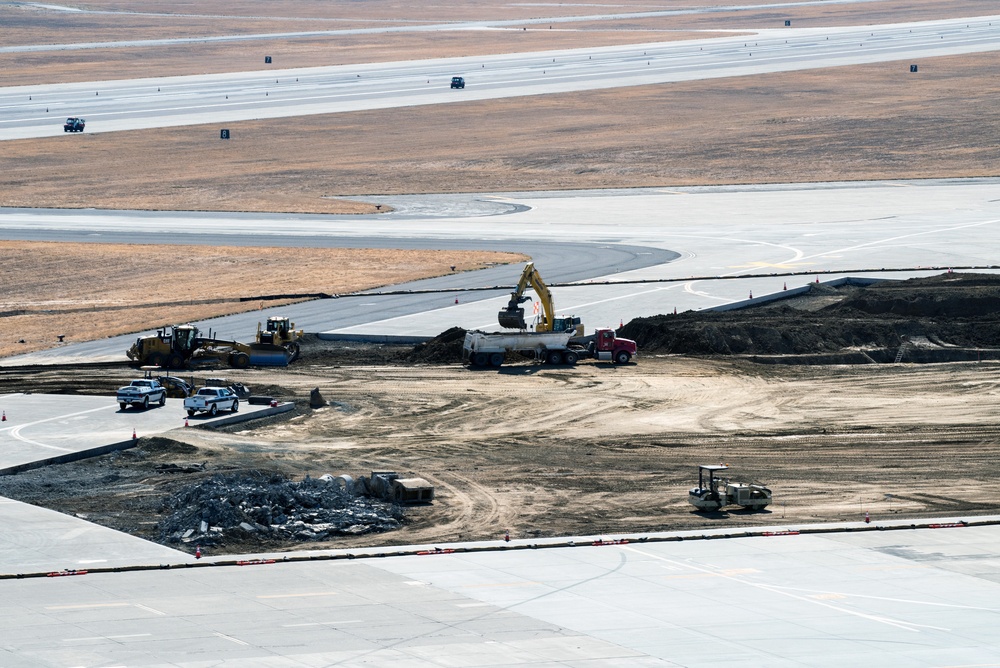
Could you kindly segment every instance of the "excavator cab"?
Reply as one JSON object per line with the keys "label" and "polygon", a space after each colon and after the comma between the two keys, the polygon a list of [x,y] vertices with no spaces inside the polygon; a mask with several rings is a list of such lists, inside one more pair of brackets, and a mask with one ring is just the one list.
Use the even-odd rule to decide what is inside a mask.
{"label": "excavator cab", "polygon": [[557,332],[573,332],[575,336],[583,336],[584,330],[580,317],[569,316],[571,317],[555,318],[554,317],[552,331]]}

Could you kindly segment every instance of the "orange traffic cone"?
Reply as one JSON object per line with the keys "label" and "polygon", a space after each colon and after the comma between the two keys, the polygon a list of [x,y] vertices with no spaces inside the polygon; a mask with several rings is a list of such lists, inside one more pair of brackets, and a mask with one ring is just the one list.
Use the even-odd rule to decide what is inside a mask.
{"label": "orange traffic cone", "polygon": [[784,283],[783,284],[783,290],[787,290],[787,282],[786,282]]}
{"label": "orange traffic cone", "polygon": [[677,309],[678,308],[674,307],[673,314],[676,315],[677,313]]}
{"label": "orange traffic cone", "polygon": [[459,300],[456,296],[454,304],[455,302],[455,304],[459,304]]}
{"label": "orange traffic cone", "polygon": [[134,443],[135,442],[137,441],[137,436],[136,431],[137,430],[133,429],[132,439]]}
{"label": "orange traffic cone", "polygon": [[819,280],[818,275],[815,279],[815,283],[818,284],[819,284]]}
{"label": "orange traffic cone", "polygon": [[870,517],[868,512],[866,510],[865,514],[864,521],[866,524],[870,523]]}
{"label": "orange traffic cone", "polygon": [[506,530],[504,538],[505,542],[509,542],[510,541],[510,537],[509,530]]}
{"label": "orange traffic cone", "polygon": [[202,556],[200,545],[196,546],[195,557],[196,559],[200,559]]}
{"label": "orange traffic cone", "polygon": [[7,420],[5,412],[4,410],[2,414],[2,419],[0,419],[0,421],[4,421],[3,422],[7,421]]}
{"label": "orange traffic cone", "polygon": [[749,299],[753,299],[752,291],[750,291],[749,294]]}
{"label": "orange traffic cone", "polygon": [[189,427],[189,419],[187,418],[185,418],[185,422],[184,426],[187,427]]}
{"label": "orange traffic cone", "polygon": [[620,323],[619,328],[622,328],[623,326],[623,320],[620,319]]}

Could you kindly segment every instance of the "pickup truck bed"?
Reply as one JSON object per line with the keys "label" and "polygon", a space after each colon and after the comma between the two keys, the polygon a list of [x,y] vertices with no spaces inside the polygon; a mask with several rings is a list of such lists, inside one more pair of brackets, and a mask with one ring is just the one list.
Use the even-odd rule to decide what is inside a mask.
{"label": "pickup truck bed", "polygon": [[184,400],[184,406],[189,417],[201,412],[206,412],[213,416],[221,410],[228,410],[234,413],[238,411],[239,405],[238,397],[228,388],[214,387],[206,387],[200,389],[193,395]]}

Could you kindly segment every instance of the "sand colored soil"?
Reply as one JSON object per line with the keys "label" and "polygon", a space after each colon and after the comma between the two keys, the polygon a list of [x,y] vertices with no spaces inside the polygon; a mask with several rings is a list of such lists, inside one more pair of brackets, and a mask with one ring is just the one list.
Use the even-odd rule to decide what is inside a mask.
{"label": "sand colored soil", "polygon": [[[450,265],[456,265],[456,271],[474,270],[490,264],[517,261],[522,258],[513,254],[482,252],[181,246],[45,243],[0,241],[0,285],[5,286],[0,302],[0,357],[57,346],[57,335],[65,335],[65,343],[87,341],[166,325],[257,309],[261,301],[240,301],[240,297],[289,293],[343,293],[451,273]],[[267,301],[268,307],[290,302]]]}
{"label": "sand colored soil", "polygon": [[[997,364],[780,367],[716,360],[645,356],[625,367],[582,362],[574,368],[511,366],[498,372],[475,372],[456,365],[370,365],[363,350],[352,364],[310,366],[307,348],[299,365],[286,369],[226,373],[255,391],[294,399],[301,405],[293,419],[219,431],[189,429],[172,432],[173,445],[158,439],[132,452],[0,478],[0,495],[45,505],[153,539],[160,537],[157,522],[166,516],[164,500],[182,488],[216,473],[281,472],[296,479],[325,474],[367,475],[373,470],[392,470],[431,481],[437,490],[433,505],[408,509],[402,530],[306,545],[338,547],[379,544],[416,544],[452,540],[499,539],[508,528],[513,538],[861,520],[867,510],[874,519],[995,514],[1000,433],[996,424]],[[774,505],[759,514],[732,508],[720,513],[698,514],[686,501],[687,490],[697,484],[697,464],[728,462],[734,480],[763,482],[773,490]],[[56,388],[110,394],[129,372],[80,370],[29,371],[0,370],[0,391]],[[298,545],[264,540],[257,534],[223,540],[211,550],[242,552]],[[331,406],[307,409],[310,389],[318,387]]]}

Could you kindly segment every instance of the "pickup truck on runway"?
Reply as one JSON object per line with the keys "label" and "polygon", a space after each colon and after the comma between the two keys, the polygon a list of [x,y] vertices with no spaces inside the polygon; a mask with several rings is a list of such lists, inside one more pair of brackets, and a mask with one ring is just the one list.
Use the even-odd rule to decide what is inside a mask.
{"label": "pickup truck on runway", "polygon": [[228,410],[234,413],[238,411],[239,405],[239,399],[229,388],[219,387],[205,387],[198,390],[196,394],[184,400],[184,406],[189,417],[199,412],[205,412],[214,417],[220,409]]}
{"label": "pickup truck on runway", "polygon": [[155,403],[161,406],[165,405],[166,395],[166,390],[157,380],[149,379],[140,379],[131,381],[130,385],[120,388],[117,392],[117,400],[122,411],[131,406],[140,406],[144,409],[149,408],[150,404]]}

